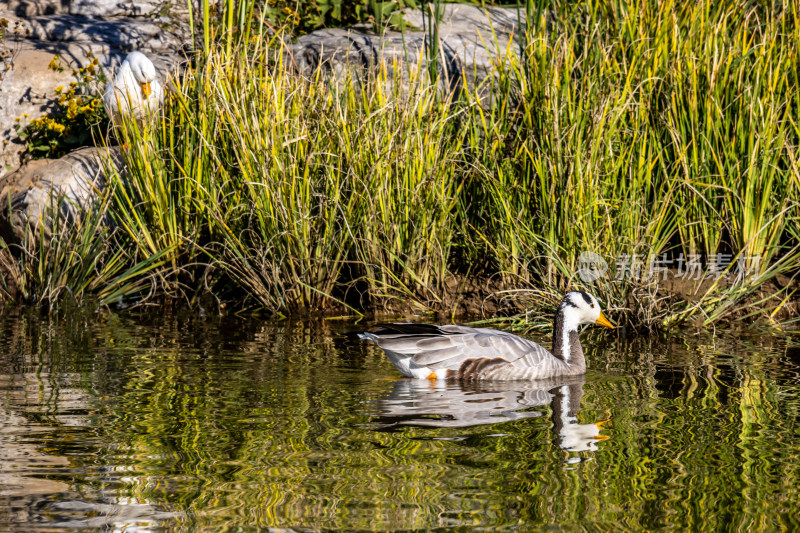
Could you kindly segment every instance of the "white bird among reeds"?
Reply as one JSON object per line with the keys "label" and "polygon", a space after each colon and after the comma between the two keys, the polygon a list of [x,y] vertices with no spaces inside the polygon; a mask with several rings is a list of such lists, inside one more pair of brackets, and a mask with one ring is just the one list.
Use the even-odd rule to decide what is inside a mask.
{"label": "white bird among reeds", "polygon": [[393,363],[404,376],[420,379],[515,380],[533,380],[585,374],[586,364],[578,333],[580,325],[592,323],[611,328],[615,327],[603,315],[597,298],[583,291],[573,291],[566,294],[555,315],[552,352],[534,342],[509,333],[491,329],[449,325],[438,326],[427,324],[383,324],[377,331],[360,333],[360,338],[372,341],[385,351]]}
{"label": "white bird among reeds", "polygon": [[121,65],[116,75],[106,88],[103,97],[104,105],[110,119],[117,127],[122,124],[125,116],[131,117],[140,122],[155,113],[163,101],[164,93],[162,85],[158,79],[155,66],[146,55],[137,51],[129,53]]}

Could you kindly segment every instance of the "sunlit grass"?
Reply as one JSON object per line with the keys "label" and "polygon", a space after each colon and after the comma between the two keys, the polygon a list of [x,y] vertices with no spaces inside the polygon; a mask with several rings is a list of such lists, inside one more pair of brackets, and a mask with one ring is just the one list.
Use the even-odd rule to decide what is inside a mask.
{"label": "sunlit grass", "polygon": [[[797,224],[797,87],[797,8],[786,4],[762,9],[733,2],[686,4],[675,2],[647,2],[643,5],[586,2],[559,6],[560,30],[547,35],[543,18],[532,21],[521,58],[513,54],[499,61],[488,110],[476,124],[480,131],[471,138],[482,159],[484,175],[475,194],[485,199],[484,215],[475,222],[477,233],[509,280],[532,288],[518,294],[551,294],[553,299],[570,285],[588,287],[615,308],[622,322],[634,325],[672,323],[700,314],[706,323],[737,313],[737,303],[779,275],[792,275],[800,264],[789,229]],[[674,299],[660,292],[652,279],[615,279],[614,263],[607,277],[587,286],[577,278],[577,257],[584,250],[596,252],[613,261],[621,257],[659,258],[701,253],[705,265],[722,256],[731,264],[726,273],[735,283],[697,283],[698,300],[677,308]],[[759,302],[771,313],[783,300],[778,297]]]}
{"label": "sunlit grass", "polygon": [[[557,24],[528,4],[521,12],[529,19],[524,39],[497,54],[494,73],[479,86],[445,95],[430,65],[385,66],[377,71],[294,72],[285,42],[256,24],[231,23],[234,4],[226,3],[227,23],[202,19],[204,41],[191,67],[169,81],[172,89],[162,114],[149,122],[124,124],[116,134],[125,144],[126,173],[112,177],[113,197],[109,212],[125,245],[128,264],[160,265],[143,273],[160,294],[190,300],[209,294],[238,308],[257,307],[278,313],[323,310],[345,305],[361,310],[401,305],[444,311],[448,281],[466,275],[496,278],[528,322],[545,320],[528,309],[550,310],[567,288],[581,287],[598,294],[619,324],[647,328],[693,320],[708,322],[757,315],[776,321],[796,290],[791,280],[800,266],[797,224],[800,217],[798,155],[800,14],[794,4],[753,5],[737,2],[652,2],[587,2],[556,4]],[[720,274],[673,291],[646,270],[653,259],[672,261],[697,255],[705,268],[718,259],[727,260]],[[606,275],[590,284],[577,276],[579,254],[597,252],[610,263]],[[637,275],[621,275],[625,257],[639,260]]]}
{"label": "sunlit grass", "polygon": [[154,277],[164,266],[163,253],[157,253],[143,260],[131,253],[128,241],[114,228],[108,226],[109,195],[103,195],[96,201],[96,209],[68,219],[63,217],[63,204],[70,201],[62,196],[53,197],[43,220],[36,226],[26,225],[22,242],[8,243],[0,237],[0,270],[4,275],[0,285],[0,300],[16,301],[49,309],[65,299],[80,303],[87,299],[102,305],[135,300],[141,301],[150,296]]}
{"label": "sunlit grass", "polygon": [[229,283],[244,289],[244,301],[277,312],[321,309],[343,301],[337,295],[356,281],[366,287],[364,297],[374,306],[397,298],[435,304],[449,271],[450,255],[455,234],[462,145],[454,131],[456,111],[418,71],[407,76],[410,89],[392,83],[387,71],[365,81],[349,76],[336,85],[325,80],[321,71],[311,80],[294,75],[282,61],[284,50],[276,42],[258,39],[229,52],[223,47],[213,50],[195,70],[188,71],[173,85],[179,89],[164,114],[160,128],[132,123],[121,128],[129,146],[124,152],[130,177],[121,177],[116,197],[120,223],[146,256],[168,250],[178,285],[187,272],[177,267],[201,261],[212,264],[219,275],[212,283]]}

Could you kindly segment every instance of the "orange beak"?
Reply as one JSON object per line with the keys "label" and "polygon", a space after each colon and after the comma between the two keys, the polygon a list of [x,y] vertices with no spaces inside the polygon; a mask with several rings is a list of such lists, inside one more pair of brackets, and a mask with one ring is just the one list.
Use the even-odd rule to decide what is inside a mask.
{"label": "orange beak", "polygon": [[609,418],[604,420],[593,423],[598,429],[598,430],[602,430],[603,428],[602,426],[607,423],[611,421],[611,418]]}
{"label": "orange beak", "polygon": [[148,98],[152,91],[151,90],[150,84],[149,82],[147,83],[143,83],[141,84],[143,93],[146,99],[147,98]]}
{"label": "orange beak", "polygon": [[599,318],[594,322],[598,325],[599,325],[613,329],[614,329],[614,325],[604,316],[602,312],[601,311]]}
{"label": "orange beak", "polygon": [[[602,426],[606,423],[610,421],[612,419],[608,419],[593,423],[598,428],[598,432],[602,430],[603,428]],[[610,439],[610,437],[605,435],[599,434],[594,437],[594,438],[599,441],[606,440]]]}

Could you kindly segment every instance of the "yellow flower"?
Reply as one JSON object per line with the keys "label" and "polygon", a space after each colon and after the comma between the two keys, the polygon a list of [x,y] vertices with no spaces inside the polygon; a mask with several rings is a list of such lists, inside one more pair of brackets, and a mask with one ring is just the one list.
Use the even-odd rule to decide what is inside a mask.
{"label": "yellow flower", "polygon": [[55,93],[60,95],[64,88],[63,86],[58,86],[57,88],[56,86]]}
{"label": "yellow flower", "polygon": [[48,68],[52,70],[57,70],[60,68],[59,61],[59,56],[55,55],[52,59],[48,65]]}

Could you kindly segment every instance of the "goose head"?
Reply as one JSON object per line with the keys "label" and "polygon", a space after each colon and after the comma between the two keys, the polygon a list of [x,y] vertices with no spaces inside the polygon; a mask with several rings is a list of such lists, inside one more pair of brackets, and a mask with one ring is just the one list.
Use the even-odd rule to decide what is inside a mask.
{"label": "goose head", "polygon": [[552,355],[570,365],[578,365],[578,371],[586,368],[582,349],[578,335],[579,329],[582,324],[596,324],[611,328],[614,327],[603,314],[598,300],[590,294],[584,291],[572,291],[567,293],[558,308],[554,321],[553,344]]}
{"label": "goose head", "polygon": [[135,80],[141,87],[145,98],[149,97],[152,91],[150,84],[155,81],[157,76],[155,66],[146,55],[138,51],[134,51],[127,56],[125,61],[128,63]]}
{"label": "goose head", "polygon": [[568,331],[576,331],[580,325],[587,324],[596,324],[610,328],[614,328],[610,321],[606,318],[602,312],[600,304],[594,296],[584,291],[571,291],[566,294],[559,307],[558,312],[563,318],[563,324]]}

